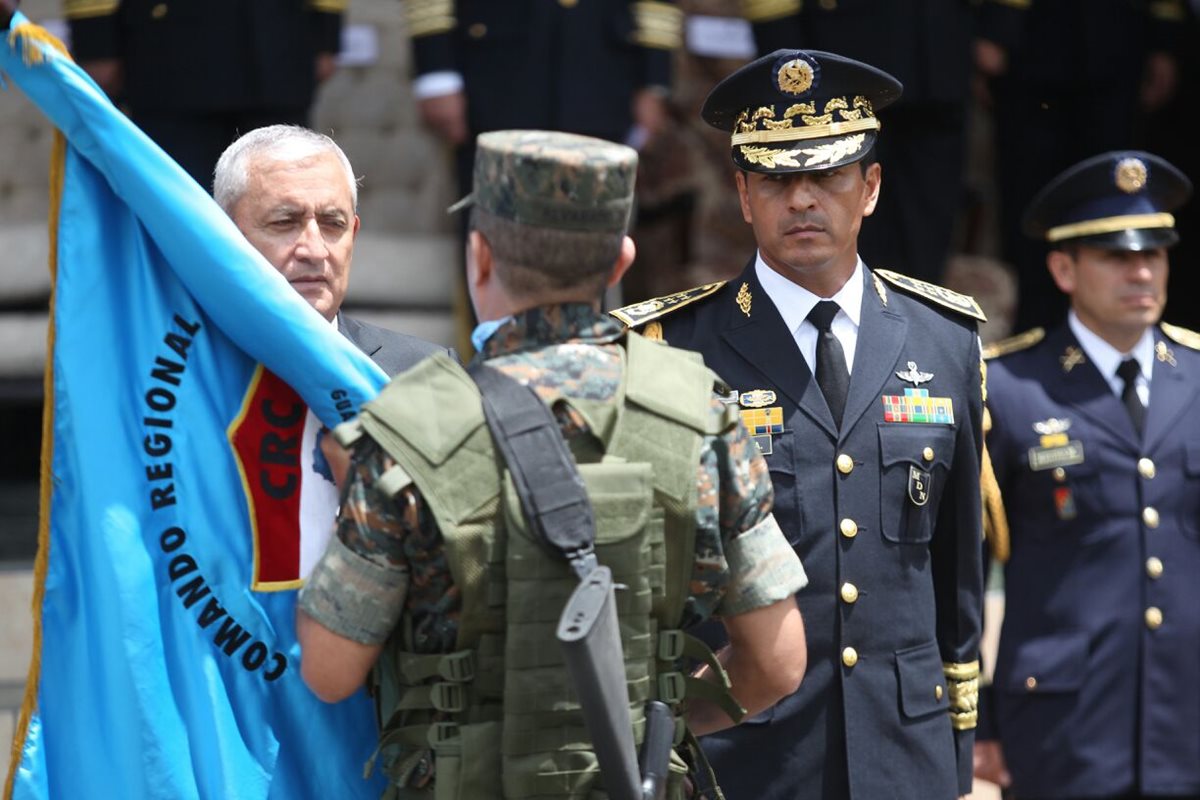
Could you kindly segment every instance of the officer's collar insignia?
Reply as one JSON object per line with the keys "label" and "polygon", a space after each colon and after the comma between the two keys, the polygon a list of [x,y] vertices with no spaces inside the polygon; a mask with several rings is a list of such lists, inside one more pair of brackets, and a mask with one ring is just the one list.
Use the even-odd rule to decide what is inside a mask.
{"label": "officer's collar insignia", "polygon": [[749,289],[748,284],[744,281],[736,296],[736,303],[743,313],[748,317],[750,316],[752,303],[752,294]]}
{"label": "officer's collar insignia", "polygon": [[930,397],[928,389],[913,389],[905,388],[903,395],[882,395],[885,422],[914,423],[954,424],[953,399],[948,397]]}
{"label": "officer's collar insignia", "polygon": [[1085,363],[1087,360],[1082,350],[1078,347],[1070,344],[1059,359],[1064,373],[1070,373],[1075,367]]}
{"label": "officer's collar insignia", "polygon": [[881,279],[876,274],[872,273],[873,284],[876,292],[880,299],[882,304],[886,308],[888,304],[888,298],[886,288]]}
{"label": "officer's collar insignia", "polygon": [[898,371],[894,374],[903,381],[913,383],[914,387],[931,380],[935,374],[919,371],[915,361],[907,361],[907,371]]}
{"label": "officer's collar insignia", "polygon": [[1127,194],[1133,194],[1144,188],[1147,182],[1148,172],[1146,164],[1140,159],[1131,157],[1119,160],[1115,169],[1114,183],[1119,190]]}
{"label": "officer's collar insignia", "polygon": [[775,402],[777,396],[775,392],[771,390],[761,389],[755,389],[739,393],[738,400],[741,406],[748,408],[761,408],[770,405]]}
{"label": "officer's collar insignia", "polygon": [[885,269],[874,269],[873,273],[899,289],[927,300],[945,308],[953,310],[982,322],[987,322],[986,316],[974,298],[936,285]]}
{"label": "officer's collar insignia", "polygon": [[711,295],[718,291],[727,281],[719,281],[690,289],[632,304],[610,311],[609,314],[628,327],[637,327]]}
{"label": "officer's collar insignia", "polygon": [[796,97],[803,95],[815,87],[818,81],[818,66],[815,62],[801,56],[787,61],[778,67],[775,77],[775,82],[780,92]]}
{"label": "officer's collar insignia", "polygon": [[1064,433],[1071,427],[1071,422],[1069,419],[1051,418],[1041,421],[1033,422],[1033,428],[1035,432],[1041,435],[1048,435]]}
{"label": "officer's collar insignia", "polygon": [[1161,341],[1155,343],[1155,354],[1158,361],[1167,363],[1173,367],[1178,365],[1171,348]]}

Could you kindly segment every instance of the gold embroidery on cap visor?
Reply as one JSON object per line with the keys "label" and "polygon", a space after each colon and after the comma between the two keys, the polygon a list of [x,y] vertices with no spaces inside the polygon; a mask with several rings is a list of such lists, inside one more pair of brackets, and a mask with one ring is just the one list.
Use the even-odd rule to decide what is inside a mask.
{"label": "gold embroidery on cap visor", "polygon": [[[807,148],[797,148],[789,150],[741,146],[740,150],[743,158],[750,163],[770,168],[781,166],[798,167],[809,167],[835,163],[840,160],[861,150],[865,141],[865,134],[859,134],[826,144]],[[803,164],[796,159],[800,154],[807,157]]]}
{"label": "gold embroidery on cap visor", "polygon": [[1126,158],[1118,162],[1115,173],[1115,185],[1123,192],[1130,194],[1138,192],[1147,184],[1147,166],[1138,158]]}
{"label": "gold embroidery on cap visor", "polygon": [[1162,212],[1145,214],[1119,216],[1090,220],[1053,227],[1046,231],[1046,241],[1055,242],[1072,238],[1118,232],[1124,230],[1142,229],[1175,228],[1175,217],[1169,213]]}
{"label": "gold embroidery on cap visor", "polygon": [[778,119],[774,106],[761,106],[755,109],[747,108],[740,112],[734,123],[731,145],[778,142],[822,138],[853,133],[864,130],[878,130],[880,126],[870,101],[864,95],[851,98],[835,97],[826,101],[819,115],[814,102],[791,104]]}

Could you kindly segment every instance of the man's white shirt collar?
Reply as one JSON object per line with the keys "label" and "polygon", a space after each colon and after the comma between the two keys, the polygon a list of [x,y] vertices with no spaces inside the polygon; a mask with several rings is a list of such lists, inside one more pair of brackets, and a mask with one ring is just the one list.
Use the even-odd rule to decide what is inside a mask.
{"label": "man's white shirt collar", "polygon": [[1117,374],[1117,369],[1124,358],[1131,357],[1139,364],[1138,392],[1144,404],[1148,405],[1149,388],[1154,362],[1154,337],[1152,328],[1148,327],[1137,343],[1128,354],[1122,353],[1084,325],[1072,309],[1068,314],[1068,325],[1084,352],[1114,392],[1119,397],[1123,388],[1123,381]]}
{"label": "man's white shirt collar", "polygon": [[[823,299],[781,275],[766,264],[760,252],[756,255],[755,270],[759,283],[779,312],[811,371],[815,368],[816,328],[807,318],[813,307]],[[847,369],[852,372],[862,309],[864,263],[859,257],[851,275],[840,290],[829,299],[838,304],[840,311],[834,318],[831,329],[841,344],[847,361]]]}

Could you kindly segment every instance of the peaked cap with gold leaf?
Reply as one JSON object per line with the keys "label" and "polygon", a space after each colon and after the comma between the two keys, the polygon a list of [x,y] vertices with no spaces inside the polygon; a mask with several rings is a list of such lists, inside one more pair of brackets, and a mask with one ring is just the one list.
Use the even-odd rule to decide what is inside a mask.
{"label": "peaked cap with gold leaf", "polygon": [[831,169],[860,160],[870,152],[881,127],[875,113],[901,97],[902,84],[886,72],[856,60],[821,51],[780,49],[744,65],[717,84],[706,98],[700,114],[711,126],[731,132],[732,161],[743,170],[765,173],[785,173]]}

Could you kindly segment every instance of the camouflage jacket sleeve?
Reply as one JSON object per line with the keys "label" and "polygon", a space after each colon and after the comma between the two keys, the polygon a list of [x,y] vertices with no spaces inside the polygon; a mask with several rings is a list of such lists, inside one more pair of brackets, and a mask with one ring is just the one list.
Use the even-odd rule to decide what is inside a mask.
{"label": "camouflage jacket sleeve", "polygon": [[375,445],[368,444],[355,454],[351,476],[343,491],[336,533],[302,590],[299,601],[303,610],[331,631],[366,644],[381,644],[394,629],[404,609],[423,604],[432,592],[435,604],[451,594],[440,534],[423,499],[412,485],[391,498],[376,488],[377,479],[395,463]]}
{"label": "camouflage jacket sleeve", "polygon": [[[698,621],[715,614],[726,615],[739,614],[772,604],[795,593],[808,582],[802,566],[771,514],[773,491],[766,463],[742,425],[738,425],[721,435],[707,437],[703,445],[698,473],[699,489],[697,512],[696,560],[692,580],[690,610]],[[720,402],[714,399],[714,413],[723,413]]]}

